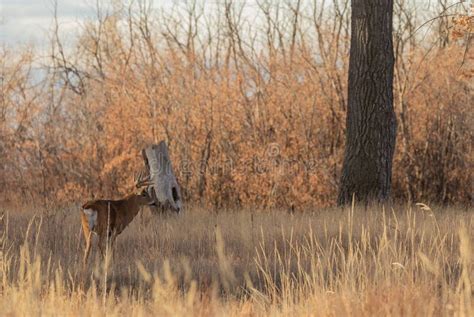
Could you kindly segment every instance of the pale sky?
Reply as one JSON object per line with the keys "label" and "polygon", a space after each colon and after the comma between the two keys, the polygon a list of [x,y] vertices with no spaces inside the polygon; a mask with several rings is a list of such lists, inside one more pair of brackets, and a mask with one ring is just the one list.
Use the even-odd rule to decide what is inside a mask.
{"label": "pale sky", "polygon": [[[88,18],[94,19],[96,15],[96,4],[98,3],[103,7],[110,6],[111,0],[0,0],[0,44],[6,44],[9,46],[14,46],[20,44],[33,44],[37,47],[41,47],[48,44],[48,35],[52,25],[54,13],[54,4],[57,3],[57,13],[61,35],[65,36],[69,38],[75,38],[71,35],[78,31],[80,22]],[[153,8],[170,8],[175,4],[183,4],[187,0],[147,0],[152,3]],[[211,4],[221,0],[203,0],[207,4]],[[255,0],[246,0],[247,4]],[[276,4],[280,0],[276,0]],[[123,1],[126,3],[130,1]]]}
{"label": "pale sky", "polygon": [[[47,35],[52,23],[54,8],[54,0],[0,0],[0,44],[6,44],[9,46],[14,46],[18,44],[33,44],[37,47],[41,47],[47,45],[48,39]],[[95,6],[97,1],[102,4],[112,2],[109,0],[57,0],[58,17],[60,22],[60,29],[62,33],[69,36],[78,29],[78,24],[86,18],[93,18],[95,14]],[[183,0],[153,0],[154,7],[172,6],[173,2],[183,2]],[[433,0],[411,0],[429,7]],[[218,0],[206,0],[206,2],[220,1]],[[453,0],[448,3],[457,2],[460,0]],[[246,0],[247,4],[253,1]],[[276,4],[280,1],[275,0]]]}
{"label": "pale sky", "polygon": [[[87,18],[95,19],[96,13],[96,7],[97,1],[103,7],[110,4],[111,0],[4,0],[0,0],[0,43],[4,43],[10,46],[21,44],[33,44],[40,47],[48,41],[48,35],[52,25],[54,13],[55,1],[57,4],[57,14],[61,33],[65,35],[70,35],[76,32],[81,21]],[[154,7],[172,6],[173,2],[179,2],[179,0],[154,0]]]}
{"label": "pale sky", "polygon": [[[54,2],[51,0],[0,0],[0,28],[1,42],[11,46],[19,44],[34,44],[40,47],[47,37],[48,30],[51,26],[54,9]],[[92,16],[94,12],[93,6],[89,5],[85,2],[78,0],[58,0],[57,4],[61,27],[65,31],[73,31],[77,27],[77,22],[88,16]]]}
{"label": "pale sky", "polygon": [[[57,4],[57,14],[62,35],[71,38],[75,38],[70,35],[76,33],[81,21],[88,18],[95,19],[96,15],[96,6],[98,2],[102,8],[109,7],[112,0],[0,0],[0,44],[6,44],[9,46],[14,46],[20,44],[33,44],[37,47],[41,47],[48,43],[48,35],[52,25],[54,13],[55,1]],[[153,8],[170,8],[175,4],[183,4],[187,0],[146,0],[147,3],[151,2]],[[209,4],[219,0],[202,0]],[[124,3],[129,3],[129,1],[125,0]]]}

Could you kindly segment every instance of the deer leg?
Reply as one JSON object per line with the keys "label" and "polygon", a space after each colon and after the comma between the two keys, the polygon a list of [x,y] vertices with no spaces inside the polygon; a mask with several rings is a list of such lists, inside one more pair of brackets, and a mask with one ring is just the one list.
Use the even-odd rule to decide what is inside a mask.
{"label": "deer leg", "polygon": [[112,230],[105,239],[102,236],[99,242],[99,249],[103,259],[104,257],[105,259],[106,253],[112,253],[112,251],[116,235],[115,234]]}
{"label": "deer leg", "polygon": [[90,231],[88,235],[86,237],[86,245],[84,257],[83,261],[85,266],[87,265],[87,261],[90,253],[91,248],[91,244],[92,232]]}
{"label": "deer leg", "polygon": [[86,208],[81,211],[81,220],[83,232],[84,237],[86,242],[86,246],[84,256],[83,263],[84,261],[84,267],[86,266],[90,252],[91,249],[93,229],[95,225],[95,223],[97,219],[97,213],[95,210]]}
{"label": "deer leg", "polygon": [[115,231],[111,231],[109,234],[108,238],[105,245],[106,246],[107,256],[110,258],[108,259],[113,259],[114,251],[115,240],[117,235],[116,235]]}
{"label": "deer leg", "polygon": [[105,256],[105,249],[106,245],[105,247],[106,241],[104,244],[104,240],[107,240],[100,237],[99,238],[98,245],[100,253],[103,259]]}

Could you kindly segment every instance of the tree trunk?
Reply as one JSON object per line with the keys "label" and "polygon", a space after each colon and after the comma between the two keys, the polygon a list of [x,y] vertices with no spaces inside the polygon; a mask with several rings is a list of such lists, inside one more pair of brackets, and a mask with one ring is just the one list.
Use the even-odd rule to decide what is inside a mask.
{"label": "tree trunk", "polygon": [[396,119],[393,107],[393,80],[394,58],[392,38],[392,26],[393,0],[352,0],[351,39],[349,70],[348,99],[348,106],[346,122],[346,144],[340,188],[338,199],[338,204],[343,205],[351,202],[353,197],[358,201],[366,203],[371,200],[384,201],[389,197],[391,184],[392,164],[396,138]]}
{"label": "tree trunk", "polygon": [[160,211],[172,210],[179,213],[183,208],[180,188],[178,184],[173,170],[166,143],[162,141],[157,145],[155,144],[142,150],[142,155],[144,159],[146,169],[149,173],[151,181],[153,182],[151,194],[157,204],[157,207],[149,207],[153,212]]}

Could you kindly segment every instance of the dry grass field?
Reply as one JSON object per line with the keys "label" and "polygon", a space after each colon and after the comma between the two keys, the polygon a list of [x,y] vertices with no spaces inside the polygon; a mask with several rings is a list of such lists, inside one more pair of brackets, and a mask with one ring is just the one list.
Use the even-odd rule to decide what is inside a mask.
{"label": "dry grass field", "polygon": [[472,290],[474,269],[472,248],[474,227],[473,209],[412,206],[324,209],[291,214],[277,210],[256,213],[250,210],[228,210],[217,212],[198,207],[190,208],[181,216],[153,216],[145,209],[118,238],[113,258],[107,267],[96,253],[87,270],[82,269],[82,259],[84,243],[81,235],[78,206],[57,209],[13,208],[1,210],[0,237],[0,316],[66,315],[70,316],[105,315],[145,316],[149,315],[206,316],[238,315],[253,316],[265,315],[362,316],[473,316]]}

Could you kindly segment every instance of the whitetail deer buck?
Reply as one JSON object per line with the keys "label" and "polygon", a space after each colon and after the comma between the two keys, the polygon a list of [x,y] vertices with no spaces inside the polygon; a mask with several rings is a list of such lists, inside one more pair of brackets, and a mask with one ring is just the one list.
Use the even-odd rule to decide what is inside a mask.
{"label": "whitetail deer buck", "polygon": [[98,244],[101,254],[104,255],[104,246],[108,241],[111,251],[116,238],[131,222],[138,213],[142,206],[155,204],[153,200],[144,187],[151,185],[149,178],[143,178],[143,171],[134,177],[136,191],[119,200],[95,200],[87,202],[82,206],[81,213],[81,218],[83,233],[86,241],[86,245],[84,257],[84,265],[86,266],[92,244],[92,235],[96,234],[99,239]]}

